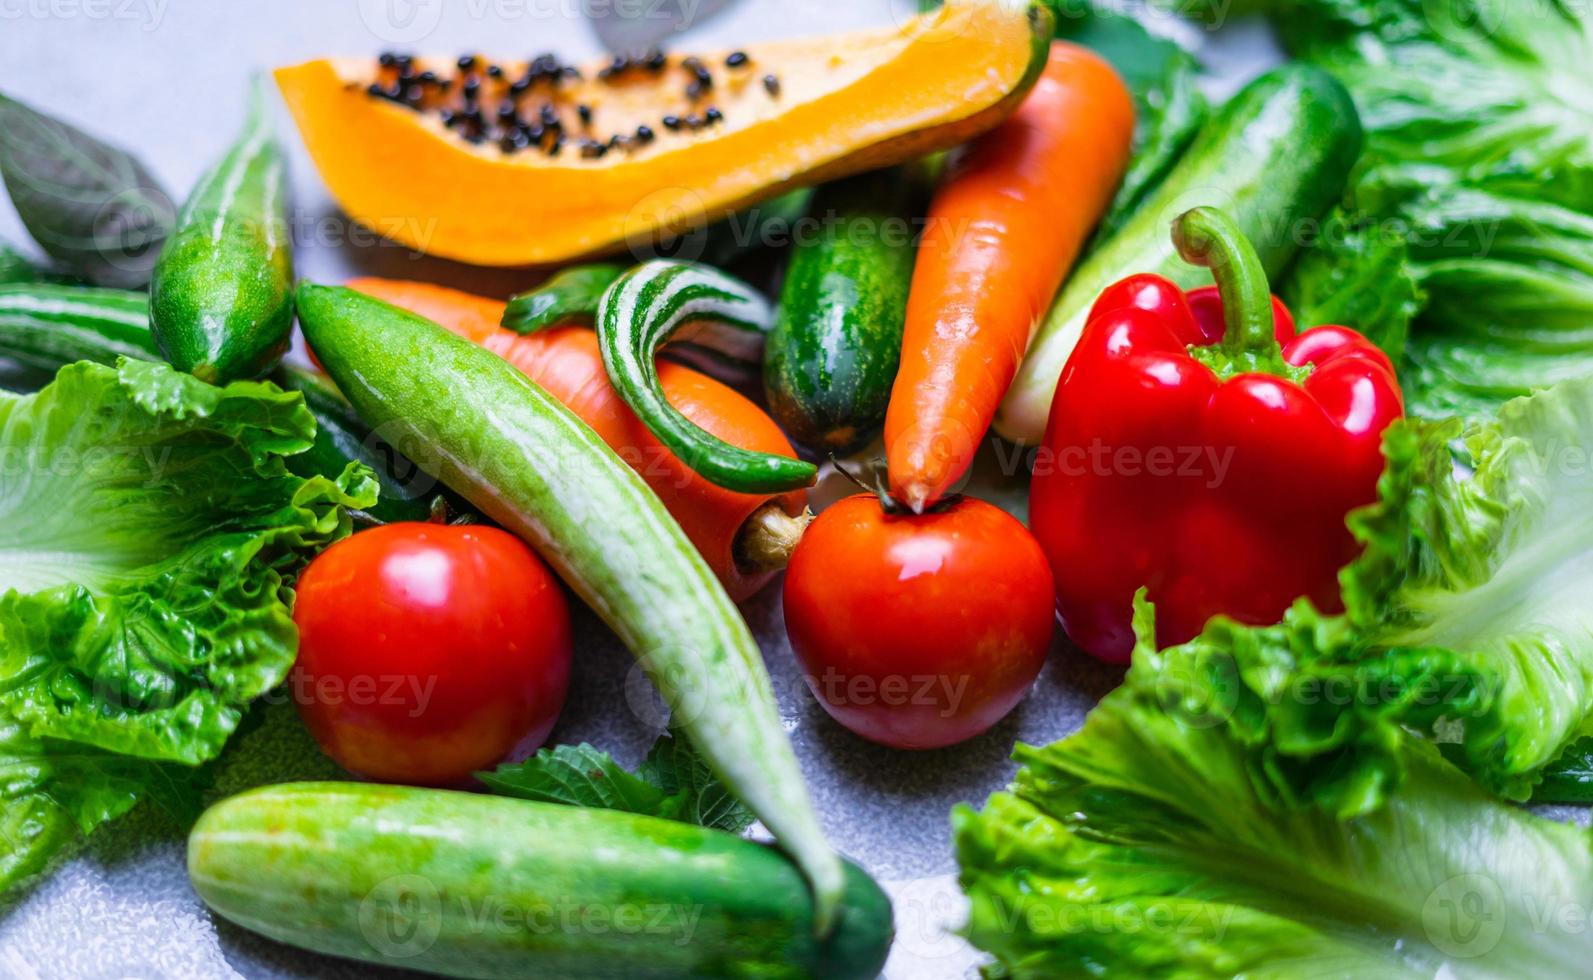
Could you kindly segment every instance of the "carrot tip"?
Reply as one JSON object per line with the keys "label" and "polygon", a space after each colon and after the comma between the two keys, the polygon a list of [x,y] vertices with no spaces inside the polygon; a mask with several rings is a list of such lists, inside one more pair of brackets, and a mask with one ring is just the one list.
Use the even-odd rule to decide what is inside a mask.
{"label": "carrot tip", "polygon": [[895,495],[899,503],[903,504],[915,514],[922,514],[928,506],[934,502],[934,495],[932,490],[927,484],[914,482],[905,486]]}

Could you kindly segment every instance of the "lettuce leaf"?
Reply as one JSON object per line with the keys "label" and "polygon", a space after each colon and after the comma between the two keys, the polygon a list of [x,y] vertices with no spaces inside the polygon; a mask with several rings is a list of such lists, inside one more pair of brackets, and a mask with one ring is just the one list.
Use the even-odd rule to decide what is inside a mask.
{"label": "lettuce leaf", "polygon": [[1413,266],[1408,240],[1339,207],[1324,222],[1321,238],[1301,254],[1279,290],[1302,329],[1331,323],[1355,329],[1385,351],[1396,363],[1405,350],[1413,321],[1428,302]]}
{"label": "lettuce leaf", "polygon": [[1593,210],[1593,79],[1586,67],[1593,59],[1593,17],[1585,4],[1566,0],[1282,0],[1276,24],[1291,52],[1337,74],[1355,96],[1369,138],[1363,183],[1445,187],[1460,184],[1510,196],[1556,203],[1585,213]]}
{"label": "lettuce leaf", "polygon": [[316,426],[300,395],[261,382],[215,388],[158,363],[123,360],[115,368],[84,362],[63,367],[52,384],[30,396],[0,395],[0,739],[0,817],[21,856],[0,869],[0,889],[32,870],[67,834],[116,816],[173,770],[159,764],[197,765],[217,755],[248,702],[282,682],[294,658],[298,639],[290,616],[291,579],[310,556],[351,529],[346,509],[375,504],[374,482],[365,468],[351,465],[338,481],[290,474],[283,458],[311,446]]}
{"label": "lettuce leaf", "polygon": [[1167,976],[1178,977],[1293,976],[1466,977],[1582,975],[1593,948],[1587,917],[1593,906],[1593,841],[1587,830],[1545,820],[1493,800],[1428,744],[1406,736],[1392,749],[1407,776],[1404,788],[1375,813],[1346,820],[1316,807],[1295,806],[1256,776],[1245,748],[1209,711],[1228,696],[1213,688],[1191,703],[1167,698],[1143,673],[1103,699],[1077,734],[1046,748],[1019,747],[1014,756],[1024,764],[1010,792],[993,795],[981,813],[961,806],[952,815],[961,881],[970,899],[969,938],[997,958],[996,977]]}
{"label": "lettuce leaf", "polygon": [[[1411,410],[1420,415],[1484,417],[1501,403],[1568,378],[1593,375],[1593,73],[1593,7],[1561,0],[1274,0],[1275,22],[1291,51],[1335,73],[1353,93],[1368,133],[1368,148],[1350,193],[1359,220],[1409,244],[1408,270],[1431,299],[1413,331],[1402,376]],[[1396,301],[1405,288],[1392,278],[1383,289]]]}
{"label": "lettuce leaf", "polygon": [[1400,204],[1411,243],[1412,270],[1432,298],[1408,348],[1402,379],[1411,409],[1434,418],[1455,414],[1482,418],[1501,402],[1570,378],[1593,376],[1593,212],[1579,212],[1554,204],[1457,187],[1425,190]]}

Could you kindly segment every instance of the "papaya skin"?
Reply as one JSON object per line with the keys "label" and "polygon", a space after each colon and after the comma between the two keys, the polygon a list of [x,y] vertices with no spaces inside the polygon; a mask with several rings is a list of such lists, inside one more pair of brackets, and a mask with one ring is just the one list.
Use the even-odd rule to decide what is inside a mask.
{"label": "papaya skin", "polygon": [[[326,185],[349,216],[418,251],[484,266],[541,265],[610,252],[626,244],[640,249],[797,187],[891,165],[965,142],[996,125],[1016,108],[1044,68],[1051,32],[1051,14],[1022,0],[955,0],[897,27],[746,47],[752,65],[739,73],[722,72],[712,95],[724,122],[696,133],[668,133],[658,124],[662,115],[686,108],[675,79],[607,85],[594,81],[597,66],[583,66],[585,79],[567,85],[570,99],[592,105],[603,132],[624,132],[646,122],[659,133],[654,143],[591,161],[568,149],[556,157],[534,151],[506,155],[493,144],[471,145],[445,128],[437,118],[368,95],[375,64],[369,60],[319,60],[277,70],[276,79]],[[780,78],[780,95],[772,96],[760,84],[765,73]],[[704,63],[723,64],[723,53],[703,53]],[[421,59],[420,64],[449,65],[453,59]],[[520,66],[500,61],[512,75]]]}

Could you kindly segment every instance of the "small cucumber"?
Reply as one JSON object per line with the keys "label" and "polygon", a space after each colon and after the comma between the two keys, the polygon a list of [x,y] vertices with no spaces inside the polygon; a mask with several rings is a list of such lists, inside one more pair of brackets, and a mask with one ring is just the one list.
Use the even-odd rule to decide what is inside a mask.
{"label": "small cucumber", "polygon": [[308,341],[363,419],[391,441],[428,447],[435,475],[493,519],[531,543],[628,646],[660,691],[709,767],[761,819],[802,867],[812,885],[820,928],[831,924],[843,886],[840,860],[824,839],[779,715],[761,651],[723,586],[641,477],[570,411],[501,357],[415,315],[348,289],[301,284],[298,300],[301,325]]}
{"label": "small cucumber", "polygon": [[149,329],[148,297],[141,292],[46,284],[0,285],[0,356],[28,368],[52,374],[66,364],[82,360],[114,365],[120,356],[158,361],[159,355]]}
{"label": "small cucumber", "polygon": [[658,375],[655,355],[666,343],[688,341],[743,361],[761,358],[774,317],[765,298],[748,284],[717,270],[692,263],[655,259],[626,272],[604,293],[596,327],[606,372],[617,393],[661,442],[695,472],[716,485],[743,494],[776,494],[813,485],[818,470],[813,464],[783,455],[751,451],[731,445],[702,429],[666,400]]}
{"label": "small cucumber", "polygon": [[779,977],[874,978],[883,965],[892,936],[891,905],[879,886],[854,865],[845,864],[845,888],[835,927],[826,939],[816,939],[811,906],[800,871],[776,850],[723,832],[647,816],[451,791],[349,783],[299,783],[254,790],[216,803],[201,816],[189,836],[187,862],[192,887],[212,910],[244,928],[292,945],[337,956],[453,976],[485,978]]}
{"label": "small cucumber", "polygon": [[777,321],[768,341],[763,376],[771,412],[793,438],[814,450],[846,454],[871,440],[881,428],[899,363],[908,295],[913,273],[915,251],[909,206],[912,182],[904,172],[892,170],[866,174],[823,187],[815,195],[808,216],[822,222],[822,230],[795,244],[783,287]]}
{"label": "small cucumber", "polygon": [[1271,71],[1245,87],[1207,124],[1172,172],[1110,239],[1100,244],[1071,276],[1035,337],[993,424],[1001,436],[1021,444],[1038,444],[1043,437],[1056,384],[1098,296],[1109,286],[1135,273],[1159,273],[1185,288],[1211,283],[1210,272],[1180,260],[1167,228],[1178,215],[1199,206],[1217,207],[1232,217],[1259,252],[1268,275],[1277,278],[1301,246],[1302,223],[1316,219],[1340,198],[1363,143],[1363,131],[1352,99],[1340,83],[1318,68],[1295,64]]}
{"label": "small cucumber", "polygon": [[160,254],[149,291],[155,338],[172,366],[215,384],[258,376],[268,371],[288,348],[293,317],[291,241],[286,213],[284,159],[272,129],[265,81],[257,79],[243,132],[221,161],[202,178],[178,216],[177,226]]}

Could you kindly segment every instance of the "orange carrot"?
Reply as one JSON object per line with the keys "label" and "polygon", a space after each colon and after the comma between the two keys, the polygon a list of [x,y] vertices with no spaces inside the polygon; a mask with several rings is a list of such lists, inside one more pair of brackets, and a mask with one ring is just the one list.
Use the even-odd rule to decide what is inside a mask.
{"label": "orange carrot", "polygon": [[[427,318],[501,356],[577,414],[651,486],[737,602],[753,594],[783,567],[805,524],[806,492],[796,491],[775,497],[730,492],[700,477],[658,442],[608,383],[595,333],[585,328],[560,328],[523,336],[499,326],[506,303],[427,283],[365,278],[347,283],[352,288]],[[719,438],[743,448],[794,456],[793,448],[777,426],[758,406],[724,384],[679,364],[659,362],[660,382],[669,401],[693,422]]]}
{"label": "orange carrot", "polygon": [[885,437],[892,495],[917,512],[939,499],[963,476],[1013,377],[1033,331],[1113,197],[1128,163],[1134,122],[1132,98],[1109,64],[1081,47],[1055,41],[1040,81],[1013,115],[974,144],[953,166],[934,198],[915,267],[908,306],[900,366],[887,411]]}

